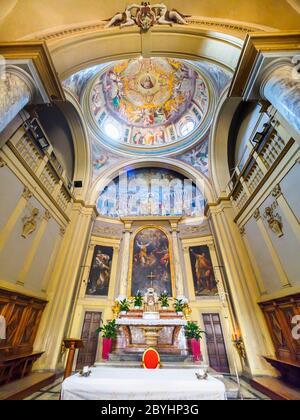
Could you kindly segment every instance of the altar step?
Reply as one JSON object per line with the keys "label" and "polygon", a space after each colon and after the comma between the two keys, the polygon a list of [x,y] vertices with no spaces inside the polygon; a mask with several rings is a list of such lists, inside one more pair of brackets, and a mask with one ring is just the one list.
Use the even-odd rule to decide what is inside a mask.
{"label": "altar step", "polygon": [[[109,358],[110,362],[141,362],[143,355],[143,353],[137,353],[133,354],[127,353],[116,354],[112,353]],[[163,363],[170,362],[175,362],[179,363],[188,362],[192,362],[192,360],[191,356],[182,355],[166,354],[162,354],[160,353],[161,362]]]}

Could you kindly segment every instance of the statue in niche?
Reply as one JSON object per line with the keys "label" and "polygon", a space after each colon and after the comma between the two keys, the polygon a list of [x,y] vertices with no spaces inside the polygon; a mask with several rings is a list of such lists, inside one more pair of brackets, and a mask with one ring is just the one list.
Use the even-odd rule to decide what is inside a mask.
{"label": "statue in niche", "polygon": [[268,223],[270,229],[280,238],[284,236],[282,218],[278,213],[274,213],[274,209],[271,207],[267,207],[265,210],[264,216]]}
{"label": "statue in niche", "polygon": [[23,218],[23,231],[21,236],[25,239],[26,239],[34,232],[35,232],[37,225],[37,219],[39,214],[39,210],[36,208],[35,208],[31,211],[31,215],[28,217]]}

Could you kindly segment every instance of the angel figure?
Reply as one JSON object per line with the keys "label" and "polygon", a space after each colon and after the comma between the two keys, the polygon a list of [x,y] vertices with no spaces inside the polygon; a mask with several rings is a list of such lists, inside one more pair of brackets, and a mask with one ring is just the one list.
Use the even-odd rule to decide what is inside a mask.
{"label": "angel figure", "polygon": [[173,24],[174,23],[186,25],[188,24],[185,18],[186,16],[185,16],[180,13],[175,9],[170,10],[169,12],[167,7],[165,4],[161,3],[162,4],[157,4],[152,6],[153,9],[158,9],[158,14],[157,23],[164,25],[168,25],[172,26]]}
{"label": "angel figure", "polygon": [[132,9],[136,7],[138,5],[130,5],[126,8],[125,12],[119,12],[114,15],[109,21],[105,28],[108,28],[119,25],[121,28],[135,25],[136,23],[132,15]]}

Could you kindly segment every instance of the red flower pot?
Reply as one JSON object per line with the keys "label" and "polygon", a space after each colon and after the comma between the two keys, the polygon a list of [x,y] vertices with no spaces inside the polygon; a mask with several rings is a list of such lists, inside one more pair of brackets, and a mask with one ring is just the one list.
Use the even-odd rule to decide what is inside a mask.
{"label": "red flower pot", "polygon": [[200,340],[192,339],[190,341],[189,339],[189,344],[193,357],[194,362],[198,362],[202,360],[201,345]]}
{"label": "red flower pot", "polygon": [[112,347],[112,339],[103,337],[103,341],[102,356],[103,360],[109,360],[109,355],[111,351]]}

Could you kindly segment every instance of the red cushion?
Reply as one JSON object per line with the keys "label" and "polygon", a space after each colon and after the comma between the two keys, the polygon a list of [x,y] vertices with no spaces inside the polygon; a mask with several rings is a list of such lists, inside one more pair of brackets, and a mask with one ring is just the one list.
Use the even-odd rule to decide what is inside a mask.
{"label": "red cushion", "polygon": [[159,356],[156,350],[152,349],[148,349],[144,354],[143,360],[144,364],[144,367],[147,369],[157,369],[157,366],[158,368],[160,362],[159,357]]}

